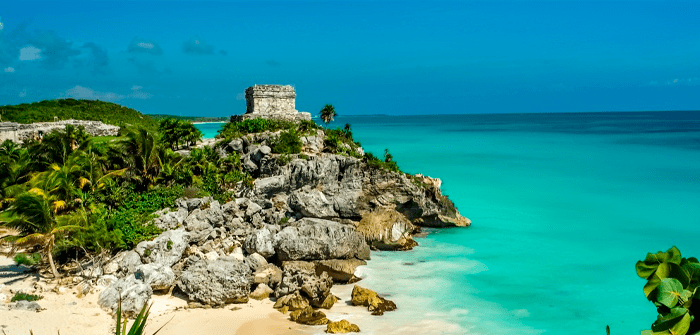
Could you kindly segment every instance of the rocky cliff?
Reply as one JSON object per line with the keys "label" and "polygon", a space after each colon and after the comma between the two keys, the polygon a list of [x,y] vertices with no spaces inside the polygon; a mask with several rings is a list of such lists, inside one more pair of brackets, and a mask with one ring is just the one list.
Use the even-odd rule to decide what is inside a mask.
{"label": "rocky cliff", "polygon": [[245,169],[256,178],[252,189],[239,184],[236,190],[236,200],[223,204],[208,198],[180,199],[176,207],[157,212],[153,223],[165,231],[155,240],[142,242],[133,250],[120,253],[98,271],[102,282],[113,283],[102,293],[100,302],[104,307],[115,308],[119,291],[125,299],[126,312],[136,313],[152,293],[176,289],[186,295],[193,304],[216,306],[272,296],[277,299],[276,307],[283,311],[295,311],[299,320],[308,320],[301,315],[316,315],[312,308],[330,308],[336,299],[330,292],[333,283],[345,283],[357,280],[353,275],[357,266],[365,264],[372,249],[405,250],[418,245],[411,236],[422,227],[468,226],[470,222],[459,213],[452,202],[441,193],[438,179],[370,167],[361,159],[324,152],[324,133],[320,131],[302,139],[304,155],[294,155],[290,162],[273,153],[267,145],[276,133],[252,134],[216,146],[223,155],[238,153]]}

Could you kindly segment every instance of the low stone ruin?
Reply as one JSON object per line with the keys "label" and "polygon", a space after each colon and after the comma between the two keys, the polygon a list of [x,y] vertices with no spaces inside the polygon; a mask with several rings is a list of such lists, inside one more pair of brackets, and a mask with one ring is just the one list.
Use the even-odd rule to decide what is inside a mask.
{"label": "low stone ruin", "polygon": [[117,136],[120,128],[121,127],[105,124],[99,121],[91,121],[70,119],[54,122],[40,122],[28,124],[24,124],[12,122],[0,122],[0,142],[4,141],[8,139],[17,143],[21,143],[32,138],[38,140],[50,132],[56,129],[64,129],[68,124],[76,127],[83,126],[86,132],[92,136]]}

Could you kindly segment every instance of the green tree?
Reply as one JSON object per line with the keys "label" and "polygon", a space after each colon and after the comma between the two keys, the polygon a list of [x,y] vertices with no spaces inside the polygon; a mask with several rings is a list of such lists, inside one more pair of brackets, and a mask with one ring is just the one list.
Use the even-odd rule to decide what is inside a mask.
{"label": "green tree", "polygon": [[49,196],[39,189],[34,189],[28,192],[25,192],[16,197],[7,211],[13,219],[6,222],[2,222],[2,225],[14,229],[20,233],[15,236],[7,236],[2,238],[18,246],[40,246],[44,254],[47,258],[52,272],[55,278],[59,277],[53,258],[53,251],[57,235],[79,229],[82,226],[73,224],[68,220],[57,219]]}
{"label": "green tree", "polygon": [[143,187],[147,188],[154,185],[160,169],[161,165],[159,157],[159,147],[154,135],[144,128],[139,128],[127,133],[126,138],[121,140],[119,144],[121,148],[121,153],[128,158],[126,162],[133,178]]}
{"label": "green tree", "polygon": [[337,114],[334,107],[330,104],[326,104],[320,112],[319,116],[320,116],[321,120],[328,125],[337,115]]}
{"label": "green tree", "polygon": [[384,161],[387,163],[391,162],[393,158],[394,157],[390,154],[388,149],[385,149],[384,156]]}

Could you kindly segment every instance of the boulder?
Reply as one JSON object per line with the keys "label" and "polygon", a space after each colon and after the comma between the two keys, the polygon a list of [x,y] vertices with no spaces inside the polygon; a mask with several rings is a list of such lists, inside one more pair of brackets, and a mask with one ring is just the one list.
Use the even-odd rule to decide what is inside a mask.
{"label": "boulder", "polygon": [[273,307],[277,309],[282,309],[292,311],[303,309],[310,306],[307,298],[301,296],[299,292],[295,291],[294,293],[280,297],[278,298]]}
{"label": "boulder", "polygon": [[351,303],[356,306],[366,306],[371,313],[372,311],[372,315],[382,315],[386,311],[392,311],[397,308],[394,302],[388,300],[381,297],[374,291],[355,285],[351,294]]}
{"label": "boulder", "polygon": [[148,285],[150,285],[153,291],[169,290],[175,283],[175,274],[171,268],[163,264],[155,263],[145,264],[138,267],[134,275],[139,279],[143,280]]}
{"label": "boulder", "polygon": [[143,263],[139,254],[135,251],[131,250],[126,252],[119,262],[119,269],[122,274],[133,274],[138,266],[142,265]]}
{"label": "boulder", "polygon": [[232,151],[239,152],[237,153],[242,154],[244,152],[243,145],[243,140],[239,138],[235,139],[232,140],[232,141],[228,143],[228,149]]}
{"label": "boulder", "polygon": [[290,320],[301,324],[310,325],[327,325],[330,321],[326,317],[325,313],[319,311],[315,311],[312,307],[308,306],[306,308],[294,311],[290,313]]}
{"label": "boulder", "polygon": [[180,289],[186,294],[191,301],[195,301],[214,306],[218,306],[230,303],[238,303],[247,302],[250,291],[250,283],[248,278],[251,274],[250,267],[242,262],[231,260],[226,257],[222,257],[214,261],[201,260],[190,266],[183,272],[177,284]]}
{"label": "boulder", "polygon": [[185,219],[188,215],[188,209],[179,207],[175,209],[166,208],[153,214],[158,215],[153,221],[154,225],[163,230],[170,230],[179,228],[183,223]]}
{"label": "boulder", "polygon": [[255,272],[263,268],[268,264],[264,257],[257,253],[253,253],[246,257],[244,262],[250,267],[252,272]]}
{"label": "boulder", "polygon": [[345,283],[358,279],[354,275],[356,268],[361,265],[367,265],[366,261],[357,259],[351,259],[341,260],[335,259],[333,260],[327,260],[315,261],[316,265],[315,270],[317,275],[319,275],[323,272],[326,272],[332,278],[334,282]]}
{"label": "boulder", "polygon": [[265,284],[271,287],[276,287],[282,279],[282,270],[273,264],[267,264],[254,273],[254,283],[259,284]]}
{"label": "boulder", "polygon": [[275,251],[273,243],[273,234],[266,228],[256,230],[246,238],[244,247],[248,253],[257,253],[266,258],[268,258],[274,255]]}
{"label": "boulder", "polygon": [[335,212],[333,203],[327,199],[323,192],[316,189],[311,189],[308,187],[293,191],[288,199],[290,208],[298,212],[307,217],[320,218],[328,218],[337,217],[338,213]]}
{"label": "boulder", "polygon": [[103,308],[107,308],[116,311],[121,297],[121,308],[123,313],[130,317],[137,315],[150,298],[153,292],[151,286],[138,279],[133,275],[127,275],[111,285],[101,293],[98,300],[98,304]]}
{"label": "boulder", "polygon": [[279,297],[298,292],[308,299],[310,304],[315,307],[321,307],[324,303],[328,304],[327,297],[331,295],[330,290],[333,284],[332,279],[324,272],[317,276],[314,267],[313,263],[305,263],[310,266],[304,266],[302,262],[296,262],[294,263],[288,262],[283,265],[284,269],[283,271],[282,280],[277,287],[275,294]]}
{"label": "boulder", "polygon": [[362,235],[369,244],[373,247],[380,250],[410,250],[418,244],[412,239],[412,233],[417,229],[404,215],[389,207],[384,207],[363,215],[361,220],[357,228],[357,232]]}
{"label": "boulder", "polygon": [[360,332],[359,327],[355,324],[353,324],[343,318],[341,321],[327,323],[326,333],[330,333],[334,334],[339,333]]}
{"label": "boulder", "polygon": [[190,241],[196,243],[201,244],[211,237],[214,228],[209,221],[206,214],[199,208],[194,209],[184,221],[184,225],[186,229],[186,231],[190,233]]}
{"label": "boulder", "polygon": [[250,297],[257,300],[262,300],[268,298],[274,291],[269,287],[265,284],[259,284],[255,290],[250,294]]}
{"label": "boulder", "polygon": [[274,176],[263,178],[259,178],[254,181],[254,189],[257,194],[270,194],[280,192],[286,190],[286,181],[283,175]]}
{"label": "boulder", "polygon": [[341,224],[333,221],[319,219],[303,218],[287,226],[274,236],[275,250],[280,261],[294,260],[350,259],[349,258],[369,259],[369,247],[362,236],[358,234],[353,226]]}
{"label": "boulder", "polygon": [[144,263],[154,263],[162,265],[169,268],[182,258],[183,253],[189,244],[190,238],[190,234],[183,229],[178,229],[164,232],[152,241],[144,241],[139,243],[134,250],[138,253]]}

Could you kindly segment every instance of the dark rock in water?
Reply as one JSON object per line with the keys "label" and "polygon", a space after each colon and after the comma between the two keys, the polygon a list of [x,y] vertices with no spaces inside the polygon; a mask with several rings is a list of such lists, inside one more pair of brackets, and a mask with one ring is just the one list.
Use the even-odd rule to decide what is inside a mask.
{"label": "dark rock in water", "polygon": [[416,264],[412,262],[404,262],[406,263],[402,263],[402,265],[411,266],[412,266]]}
{"label": "dark rock in water", "polygon": [[275,235],[275,248],[278,258],[283,261],[290,260],[312,260],[357,258],[362,259],[369,259],[369,247],[362,236],[358,234],[353,226],[341,224],[333,221],[318,219],[304,218],[291,224]]}
{"label": "dark rock in water", "polygon": [[351,294],[351,303],[356,306],[366,306],[373,315],[382,315],[385,311],[394,311],[397,307],[394,302],[381,297],[374,291],[355,285]]}
{"label": "dark rock in water", "polygon": [[348,321],[344,319],[340,321],[327,323],[326,333],[330,333],[334,334],[339,333],[360,332],[360,328],[355,324],[353,324]]}
{"label": "dark rock in water", "polygon": [[214,306],[218,306],[230,303],[238,303],[247,302],[250,291],[250,285],[249,278],[251,275],[250,267],[245,263],[233,260],[221,259],[214,260],[216,261],[201,260],[187,268],[182,274],[177,285],[188,297],[191,300]]}
{"label": "dark rock in water", "polygon": [[306,308],[294,311],[290,313],[290,320],[301,324],[310,325],[327,325],[330,321],[326,317],[325,313],[320,311],[316,311],[311,307],[306,307]]}

